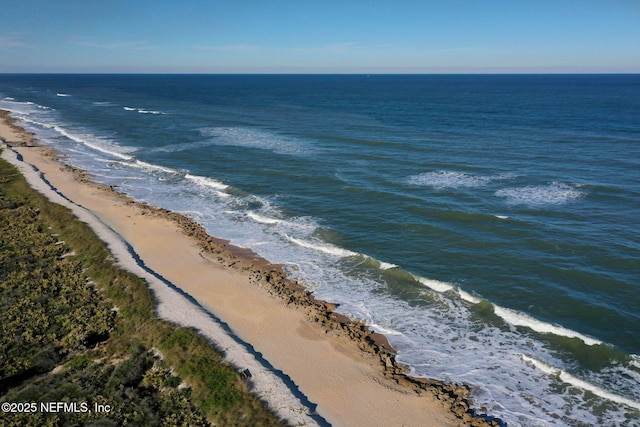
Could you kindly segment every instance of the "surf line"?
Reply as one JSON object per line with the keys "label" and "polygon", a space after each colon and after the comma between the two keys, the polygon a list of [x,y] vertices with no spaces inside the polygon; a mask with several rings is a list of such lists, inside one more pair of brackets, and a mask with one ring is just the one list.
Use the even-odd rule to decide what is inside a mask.
{"label": "surf line", "polygon": [[520,357],[524,362],[533,366],[548,375],[556,377],[561,381],[570,385],[590,392],[604,399],[618,403],[640,410],[640,403],[609,392],[576,377],[558,368],[554,367],[525,355],[521,353]]}
{"label": "surf line", "polygon": [[[494,314],[511,325],[525,327],[542,334],[552,334],[572,338],[577,338],[581,340],[587,345],[591,346],[603,344],[602,341],[563,327],[538,320],[533,317],[521,312],[490,303],[492,306]],[[417,276],[413,276],[415,280],[427,287],[439,293],[443,293],[451,291],[455,292],[461,299],[471,304],[476,304],[481,303],[482,299],[472,295],[456,286],[448,283],[429,279]]]}

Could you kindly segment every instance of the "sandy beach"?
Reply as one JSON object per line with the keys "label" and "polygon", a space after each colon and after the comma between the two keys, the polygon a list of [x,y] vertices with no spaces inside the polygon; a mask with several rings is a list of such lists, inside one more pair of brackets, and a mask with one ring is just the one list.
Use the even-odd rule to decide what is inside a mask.
{"label": "sandy beach", "polygon": [[186,217],[134,201],[111,188],[92,183],[88,176],[61,163],[50,149],[37,146],[31,135],[12,125],[5,114],[0,125],[0,134],[6,143],[2,148],[2,157],[19,167],[31,185],[53,201],[70,207],[81,220],[87,222],[101,238],[107,242],[119,263],[148,280],[159,302],[158,312],[161,317],[181,324],[193,326],[225,352],[228,361],[240,369],[249,369],[253,389],[281,416],[293,424],[351,426],[434,426],[489,425],[487,421],[472,417],[466,401],[467,388],[405,377],[402,367],[395,362],[393,350],[381,335],[373,334],[363,325],[333,312],[331,304],[316,300],[299,285],[287,279],[279,266],[273,265],[249,252],[207,235],[198,224]]}

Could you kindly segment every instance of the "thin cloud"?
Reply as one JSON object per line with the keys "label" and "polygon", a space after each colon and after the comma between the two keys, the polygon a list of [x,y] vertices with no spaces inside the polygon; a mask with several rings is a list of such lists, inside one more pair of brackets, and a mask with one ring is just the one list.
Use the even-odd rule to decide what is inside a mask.
{"label": "thin cloud", "polygon": [[31,47],[29,44],[21,40],[21,36],[17,34],[8,34],[10,35],[0,36],[0,49],[5,49],[22,48]]}
{"label": "thin cloud", "polygon": [[358,42],[340,42],[321,46],[303,46],[299,47],[291,46],[281,46],[275,47],[247,44],[240,44],[213,46],[195,46],[193,49],[222,52],[237,52],[258,51],[276,53],[317,53],[321,52],[332,53],[341,53],[358,50],[376,50],[389,48],[389,45],[364,45]]}
{"label": "thin cloud", "polygon": [[288,50],[300,52],[318,52],[341,53],[355,51],[376,50],[387,49],[391,47],[389,44],[366,45],[359,42],[339,42],[317,47],[303,47],[291,48]]}
{"label": "thin cloud", "polygon": [[98,42],[83,41],[74,43],[80,46],[106,50],[112,50],[135,49],[141,50],[152,49],[156,47],[150,45],[145,41],[132,41],[114,42],[102,43]]}
{"label": "thin cloud", "polygon": [[239,52],[252,51],[265,49],[259,46],[247,44],[236,44],[232,45],[210,46],[195,46],[194,49],[201,50],[213,51],[226,52]]}
{"label": "thin cloud", "polygon": [[482,48],[477,47],[468,46],[464,47],[456,47],[446,48],[434,49],[429,52],[436,53],[451,53],[468,52],[472,52],[480,50]]}

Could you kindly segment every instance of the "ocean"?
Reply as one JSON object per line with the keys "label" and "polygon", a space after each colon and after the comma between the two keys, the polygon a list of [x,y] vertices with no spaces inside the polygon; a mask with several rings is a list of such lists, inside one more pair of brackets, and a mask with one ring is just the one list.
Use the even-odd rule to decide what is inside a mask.
{"label": "ocean", "polygon": [[69,164],[87,170],[97,181],[114,186],[139,200],[188,215],[204,225],[210,234],[252,249],[271,262],[284,264],[289,275],[304,283],[318,298],[337,303],[339,312],[365,321],[374,330],[385,334],[414,375],[470,385],[475,410],[500,418],[510,426],[640,426],[640,75],[0,75],[0,108],[9,110],[46,145],[57,148]]}

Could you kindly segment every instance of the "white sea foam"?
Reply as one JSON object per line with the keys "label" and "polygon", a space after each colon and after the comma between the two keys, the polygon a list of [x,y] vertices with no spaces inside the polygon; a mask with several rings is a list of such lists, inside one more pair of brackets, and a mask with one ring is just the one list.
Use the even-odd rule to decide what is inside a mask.
{"label": "white sea foam", "polygon": [[272,151],[281,154],[306,154],[312,151],[303,141],[292,137],[281,135],[263,130],[254,129],[239,127],[214,127],[200,129],[202,136],[213,138],[209,141],[217,145],[225,145],[258,148]]}
{"label": "white sea foam", "polygon": [[391,328],[387,327],[383,327],[376,323],[371,322],[367,322],[367,325],[375,332],[380,333],[387,336],[396,336],[403,335],[401,332]]}
{"label": "white sea foam", "polygon": [[[124,160],[131,161],[134,157],[126,153],[136,151],[136,148],[121,146],[107,139],[82,130],[75,130],[71,131],[59,124],[57,118],[51,114],[55,112],[48,107],[30,102],[19,103],[27,106],[31,109],[26,111],[8,108],[11,111],[19,115],[19,117],[25,124],[29,124],[33,126],[36,133],[40,133],[44,130],[49,130],[54,132],[46,136],[43,142],[46,143],[48,138],[56,138],[61,136],[96,151]],[[33,110],[33,106],[39,110],[50,110],[48,111],[39,111]]]}
{"label": "white sea foam", "polygon": [[430,279],[418,276],[413,276],[417,281],[427,287],[438,292],[443,293],[455,289],[455,286],[448,283]]}
{"label": "white sea foam", "polygon": [[485,186],[492,181],[511,178],[509,175],[501,175],[489,176],[473,175],[461,172],[442,170],[437,171],[433,171],[411,176],[406,180],[410,185],[419,186],[426,186],[431,187],[437,190],[461,188],[469,188]]}
{"label": "white sea foam", "polygon": [[158,111],[146,110],[139,109],[137,112],[141,114],[165,114],[163,113]]}
{"label": "white sea foam", "polygon": [[458,293],[461,299],[465,301],[473,304],[477,304],[483,301],[479,298],[459,288],[455,288]]}
{"label": "white sea foam", "polygon": [[504,220],[509,219],[509,216],[503,215],[495,215],[496,218]]}
{"label": "white sea foam", "polygon": [[356,256],[360,254],[347,250],[331,244],[318,242],[311,242],[303,239],[299,239],[286,235],[286,238],[292,242],[300,246],[322,252],[331,255],[343,258],[344,257]]}
{"label": "white sea foam", "polygon": [[[575,331],[556,325],[541,321],[521,312],[506,308],[493,304],[495,314],[511,325],[526,327],[539,333],[548,333],[571,338],[578,338],[588,345],[593,345],[602,344],[602,341],[587,336]],[[481,299],[451,284],[425,278],[418,276],[413,276],[417,281],[433,290],[442,293],[453,290],[457,292],[461,299],[472,304],[477,304],[481,302]]]}
{"label": "white sea foam", "polygon": [[160,152],[171,153],[188,150],[193,150],[213,144],[208,140],[204,141],[199,141],[180,143],[171,143],[166,145],[153,148],[151,151],[156,152]]}
{"label": "white sea foam", "polygon": [[561,381],[583,390],[588,391],[602,398],[640,410],[640,403],[607,391],[595,385],[574,376],[561,369],[554,367],[535,359],[522,354],[521,357],[525,362],[532,365],[546,374],[557,378]]}
{"label": "white sea foam", "polygon": [[125,160],[133,160],[133,156],[117,151],[124,149],[121,147],[115,147],[107,141],[104,141],[99,138],[92,135],[87,137],[83,137],[68,131],[60,126],[43,123],[34,121],[33,123],[39,126],[54,130],[59,134],[71,140],[97,151]]}
{"label": "white sea foam", "polygon": [[160,111],[150,110],[132,107],[130,107],[124,106],[123,109],[127,111],[135,111],[142,114],[164,115],[168,114],[167,113]]}
{"label": "white sea foam", "polygon": [[69,97],[72,95],[68,94],[62,93],[57,93],[57,96],[62,97]]}
{"label": "white sea foam", "polygon": [[494,313],[507,322],[515,326],[521,326],[526,327],[540,333],[549,334],[554,334],[559,336],[563,336],[571,338],[578,338],[588,345],[593,345],[602,344],[602,341],[587,336],[580,333],[563,327],[538,320],[526,314],[510,309],[494,305]]}
{"label": "white sea foam", "polygon": [[271,225],[278,224],[282,223],[282,220],[280,220],[260,215],[254,212],[250,211],[248,213],[247,211],[247,216],[257,222]]}
{"label": "white sea foam", "polygon": [[138,113],[145,114],[162,115],[166,115],[167,113],[160,111],[148,110],[144,110],[140,109],[139,108]]}
{"label": "white sea foam", "polygon": [[362,257],[363,259],[372,261],[379,269],[384,270],[392,269],[399,267],[395,264],[381,261],[364,254],[362,254],[352,251],[324,242],[311,242],[307,240],[295,238],[288,235],[285,235],[288,240],[300,246],[342,258],[351,257]]}
{"label": "white sea foam", "polygon": [[506,199],[507,204],[516,205],[543,206],[541,205],[560,205],[585,196],[584,192],[577,189],[579,187],[557,182],[553,182],[544,186],[530,186],[518,188],[509,188],[496,191],[495,195]]}
{"label": "white sea foam", "polygon": [[640,355],[632,354],[630,356],[630,364],[635,367],[635,368],[640,369]]}
{"label": "white sea foam", "polygon": [[202,176],[187,174],[186,173],[185,178],[190,180],[195,183],[201,186],[208,187],[212,188],[216,190],[223,191],[228,189],[228,185],[226,185],[214,179]]}
{"label": "white sea foam", "polygon": [[110,150],[99,145],[91,143],[85,141],[84,144],[89,147],[94,149],[95,150],[126,160],[132,160],[135,158],[132,156],[120,153],[116,151]]}
{"label": "white sea foam", "polygon": [[174,169],[169,168],[162,166],[153,164],[139,160],[135,160],[132,166],[144,169],[149,171],[164,172],[164,173],[176,175],[180,173]]}
{"label": "white sea foam", "polygon": [[[29,121],[28,115],[29,116],[36,111],[30,110],[28,109],[34,106],[39,109],[44,110],[50,110],[50,108],[29,101],[25,102],[19,101],[15,101],[13,98],[11,99],[6,98],[2,100],[1,108],[10,112],[15,115],[19,118],[24,121]],[[27,107],[26,111],[23,107]]]}
{"label": "white sea foam", "polygon": [[375,261],[379,263],[379,268],[383,270],[387,270],[395,268],[398,268],[398,265],[395,264],[377,260]]}

